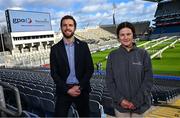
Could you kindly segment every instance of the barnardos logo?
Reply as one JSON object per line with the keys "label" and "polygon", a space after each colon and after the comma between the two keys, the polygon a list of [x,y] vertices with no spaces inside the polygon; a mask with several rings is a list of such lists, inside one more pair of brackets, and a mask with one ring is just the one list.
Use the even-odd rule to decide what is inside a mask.
{"label": "barnardos logo", "polygon": [[49,23],[49,21],[45,18],[46,19],[41,19],[35,20],[35,22],[40,23]]}

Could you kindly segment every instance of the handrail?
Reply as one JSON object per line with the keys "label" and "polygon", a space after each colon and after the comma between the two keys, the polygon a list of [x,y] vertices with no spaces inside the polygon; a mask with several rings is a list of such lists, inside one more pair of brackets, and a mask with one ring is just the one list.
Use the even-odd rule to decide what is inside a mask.
{"label": "handrail", "polygon": [[162,40],[151,46],[144,48],[147,50],[156,46],[166,41],[171,40],[176,37],[174,36],[172,37],[171,37],[167,39]]}
{"label": "handrail", "polygon": [[146,42],[137,46],[138,47],[140,47],[148,44],[154,42],[158,42],[159,40],[163,40],[168,37],[162,37],[160,38],[149,41]]}
{"label": "handrail", "polygon": [[162,53],[167,49],[170,47],[172,47],[178,40],[179,39],[176,40],[169,45],[163,48],[157,52],[155,54],[151,55],[151,59],[152,59],[158,55]]}
{"label": "handrail", "polygon": [[20,96],[18,88],[8,84],[4,82],[0,81],[0,86],[6,87],[9,88],[14,91],[15,95],[16,102],[17,106],[17,111],[13,111],[6,108],[7,107],[0,106],[0,111],[2,111],[13,116],[20,116],[22,113],[22,108],[21,103]]}

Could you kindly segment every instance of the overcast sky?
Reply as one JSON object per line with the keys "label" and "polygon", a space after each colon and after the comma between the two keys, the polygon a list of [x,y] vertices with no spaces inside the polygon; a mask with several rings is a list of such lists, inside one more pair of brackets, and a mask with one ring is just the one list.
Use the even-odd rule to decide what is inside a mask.
{"label": "overcast sky", "polygon": [[115,8],[115,14],[116,22],[117,24],[123,21],[128,21],[132,22],[143,21],[147,20],[152,21],[154,18],[155,10],[156,12],[157,3],[144,1],[142,0],[0,0],[0,24],[2,25],[6,25],[6,22],[4,13],[6,9],[23,10],[31,11],[48,12],[50,13],[51,17],[52,26],[54,31],[58,31],[59,27],[59,22],[61,17],[67,14],[70,14],[74,16],[78,24],[78,28],[82,28],[88,26],[92,26],[103,25],[112,24],[112,20],[113,8]]}

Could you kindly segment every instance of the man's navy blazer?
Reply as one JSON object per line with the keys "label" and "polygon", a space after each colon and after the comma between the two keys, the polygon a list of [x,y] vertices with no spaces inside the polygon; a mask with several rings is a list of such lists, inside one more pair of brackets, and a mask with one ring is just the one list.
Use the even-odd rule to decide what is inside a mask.
{"label": "man's navy blazer", "polygon": [[[67,94],[68,88],[66,81],[70,73],[70,69],[68,61],[68,59],[64,43],[64,41],[62,40],[58,42],[58,43],[51,47],[50,59],[50,63],[51,75],[56,85],[56,94]],[[75,46],[74,52],[75,62],[75,69],[76,77],[78,80],[82,91],[90,92],[91,91],[90,84],[90,79],[94,71],[94,68],[92,59],[91,54],[88,47],[87,43],[84,42],[79,40],[80,39],[75,38],[74,44]]]}

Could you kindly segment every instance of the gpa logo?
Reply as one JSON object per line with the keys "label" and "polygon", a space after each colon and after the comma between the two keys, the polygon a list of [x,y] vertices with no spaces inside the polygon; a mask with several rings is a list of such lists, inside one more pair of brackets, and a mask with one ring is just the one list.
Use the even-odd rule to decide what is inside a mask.
{"label": "gpa logo", "polygon": [[28,23],[28,24],[32,23],[32,19],[31,18],[27,18],[23,19],[24,18],[20,19],[22,18],[13,18],[13,22],[14,24],[21,23]]}

